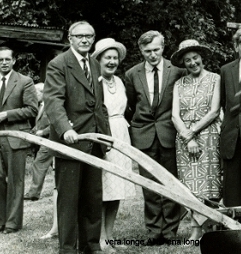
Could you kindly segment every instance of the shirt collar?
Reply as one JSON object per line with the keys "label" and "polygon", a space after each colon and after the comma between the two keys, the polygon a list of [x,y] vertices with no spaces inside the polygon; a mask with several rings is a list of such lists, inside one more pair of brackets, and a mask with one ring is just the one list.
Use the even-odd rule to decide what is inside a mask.
{"label": "shirt collar", "polygon": [[[147,72],[152,72],[154,67],[154,66],[150,64],[150,63],[146,61],[145,64],[145,68]],[[162,69],[163,65],[163,58],[161,58],[161,60],[158,64],[157,66],[156,64],[157,69],[160,71]]]}
{"label": "shirt collar", "polygon": [[[6,82],[6,84],[10,76],[13,71],[12,69],[6,76],[5,74]],[[2,80],[3,75],[1,73],[0,76],[0,80]]]}
{"label": "shirt collar", "polygon": [[78,62],[79,62],[83,59],[85,59],[89,61],[89,56],[87,53],[86,57],[84,57],[80,54],[71,46],[71,49],[76,58],[77,58]]}

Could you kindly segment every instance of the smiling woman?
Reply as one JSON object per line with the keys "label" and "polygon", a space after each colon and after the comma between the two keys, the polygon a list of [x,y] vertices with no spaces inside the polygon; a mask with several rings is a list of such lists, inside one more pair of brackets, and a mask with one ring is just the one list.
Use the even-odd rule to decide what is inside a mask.
{"label": "smiling woman", "polygon": [[[127,106],[127,99],[124,85],[120,78],[114,75],[120,63],[126,57],[126,49],[124,45],[111,38],[107,38],[101,40],[96,43],[94,53],[91,55],[99,61],[101,67],[101,71],[104,94],[104,102],[107,108],[109,118],[109,122],[112,136],[117,138],[130,144],[130,139],[128,131],[128,124],[124,116],[125,110]],[[133,184],[123,179],[105,171],[102,172],[103,191],[103,210],[102,215],[101,246],[102,249],[110,249],[109,253],[113,253],[116,251],[113,249],[121,246],[119,245],[108,245],[108,240],[113,241],[113,228],[117,213],[120,201],[129,197],[133,197],[135,194],[135,188]],[[106,155],[106,160],[118,165],[127,171],[132,171],[132,161],[127,157],[117,151],[111,149]],[[127,247],[123,245],[121,247]]]}
{"label": "smiling woman", "polygon": [[198,77],[203,69],[204,68],[201,55],[199,53],[195,52],[187,52],[183,57],[183,61],[185,66],[187,70],[191,75],[195,77],[195,76]]}
{"label": "smiling woman", "polygon": [[[178,175],[180,180],[197,196],[201,199],[213,199],[218,201],[221,197],[221,174],[219,153],[220,117],[219,119],[220,101],[220,79],[219,75],[208,71],[204,69],[203,59],[207,54],[211,52],[209,48],[200,44],[195,40],[185,40],[179,45],[179,49],[172,56],[171,60],[173,65],[186,68],[189,74],[178,80],[175,84],[173,94],[173,103],[172,120],[177,130],[176,145]],[[202,235],[202,230],[193,216],[191,223],[193,230],[190,240],[198,240]]]}

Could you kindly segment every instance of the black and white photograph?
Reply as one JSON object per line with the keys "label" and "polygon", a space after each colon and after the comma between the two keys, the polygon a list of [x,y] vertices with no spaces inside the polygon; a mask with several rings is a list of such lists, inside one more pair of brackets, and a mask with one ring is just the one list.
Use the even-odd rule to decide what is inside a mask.
{"label": "black and white photograph", "polygon": [[241,0],[0,0],[0,253],[5,254],[235,254],[241,254]]}

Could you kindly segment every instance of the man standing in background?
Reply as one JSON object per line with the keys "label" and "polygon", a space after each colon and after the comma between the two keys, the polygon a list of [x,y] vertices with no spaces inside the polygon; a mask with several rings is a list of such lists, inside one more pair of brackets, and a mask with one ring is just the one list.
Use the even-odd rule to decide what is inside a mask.
{"label": "man standing in background", "polygon": [[[53,157],[50,153],[48,148],[42,145],[37,152],[37,153],[32,165],[32,181],[28,192],[24,196],[24,200],[37,201],[40,197],[44,182],[47,172],[53,161]],[[39,105],[38,113],[35,121],[35,125],[31,132],[37,136],[47,138],[49,138],[50,127],[48,118],[44,109],[43,95],[44,83],[35,84]]]}
{"label": "man standing in background", "polygon": [[[15,232],[22,228],[23,218],[24,176],[25,178],[25,166],[27,151],[31,144],[21,139],[10,137],[0,137],[0,231],[6,234]],[[11,49],[7,47],[0,47],[0,126],[0,130],[10,130],[30,132],[31,128],[29,120],[37,115],[38,108],[37,97],[33,81],[32,79],[13,70],[14,65],[16,60]]]}

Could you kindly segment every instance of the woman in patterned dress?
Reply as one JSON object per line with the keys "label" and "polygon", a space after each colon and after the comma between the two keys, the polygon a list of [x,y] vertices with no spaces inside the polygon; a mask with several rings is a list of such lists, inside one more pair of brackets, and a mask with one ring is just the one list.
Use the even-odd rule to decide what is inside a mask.
{"label": "woman in patterned dress", "polygon": [[[91,55],[99,61],[101,68],[102,79],[104,95],[104,104],[106,105],[108,113],[111,132],[113,137],[117,138],[130,144],[130,139],[128,129],[128,124],[124,116],[127,105],[127,99],[124,85],[120,78],[114,75],[121,61],[125,58],[126,52],[125,46],[111,38],[107,38],[101,40],[96,43],[94,53]],[[105,240],[109,239],[109,240],[113,239],[113,228],[117,213],[120,201],[121,200],[135,196],[135,188],[134,184],[130,182],[105,171],[102,172],[103,193],[103,203],[102,226],[101,238],[100,243],[103,250],[106,246]],[[119,166],[128,171],[132,171],[132,161],[128,157],[113,149],[106,154],[106,160],[118,165]]]}
{"label": "woman in patterned dress", "polygon": [[[219,152],[219,146],[220,126],[221,122],[219,117],[220,111],[220,75],[204,70],[203,57],[210,55],[211,51],[208,47],[199,44],[196,40],[191,39],[183,41],[179,46],[179,49],[172,55],[171,60],[172,64],[179,67],[185,67],[189,74],[178,80],[175,84],[173,94],[173,108],[172,119],[178,133],[176,139],[177,164],[179,179],[183,183],[200,199],[220,200],[221,196],[221,176]],[[192,231],[190,239],[199,239],[202,235],[202,229],[192,215],[191,221]]]}

